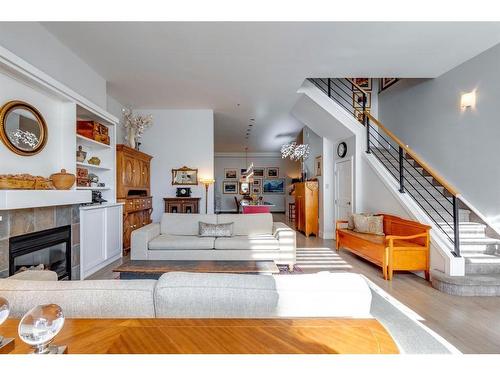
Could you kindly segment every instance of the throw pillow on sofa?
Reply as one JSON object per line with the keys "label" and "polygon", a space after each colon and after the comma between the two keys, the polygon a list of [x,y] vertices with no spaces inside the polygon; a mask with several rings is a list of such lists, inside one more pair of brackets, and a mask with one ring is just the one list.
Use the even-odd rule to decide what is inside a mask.
{"label": "throw pillow on sofa", "polygon": [[380,216],[370,216],[354,214],[353,216],[354,226],[354,231],[362,233],[374,234],[379,235],[384,235],[383,228],[383,216],[379,215]]}
{"label": "throw pillow on sofa", "polygon": [[215,224],[206,223],[202,222],[199,222],[199,237],[232,237],[233,229],[233,223]]}

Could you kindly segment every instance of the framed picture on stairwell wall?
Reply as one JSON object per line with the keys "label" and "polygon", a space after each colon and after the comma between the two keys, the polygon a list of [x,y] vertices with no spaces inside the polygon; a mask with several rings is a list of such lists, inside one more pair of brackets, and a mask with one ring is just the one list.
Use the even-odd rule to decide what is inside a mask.
{"label": "framed picture on stairwell wall", "polygon": [[379,92],[380,92],[386,89],[394,84],[400,80],[397,78],[380,78],[379,85]]}
{"label": "framed picture on stairwell wall", "polygon": [[[355,84],[361,88],[366,91],[371,91],[372,89],[372,79],[370,78],[351,78],[351,79]],[[357,90],[357,89],[353,84],[353,91]]]}
{"label": "framed picture on stairwell wall", "polygon": [[[354,92],[353,93],[353,107],[356,109],[362,109],[363,107],[363,93],[359,92],[360,91]],[[371,93],[367,91],[365,109],[370,109],[371,107]]]}

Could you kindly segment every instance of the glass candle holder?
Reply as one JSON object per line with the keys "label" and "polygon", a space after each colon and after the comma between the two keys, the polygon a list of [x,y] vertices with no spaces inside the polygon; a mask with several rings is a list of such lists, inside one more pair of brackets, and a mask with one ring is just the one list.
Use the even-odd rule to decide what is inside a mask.
{"label": "glass candle holder", "polygon": [[55,304],[50,304],[46,305],[40,305],[35,307],[26,313],[21,320],[18,327],[18,334],[22,341],[34,348],[34,354],[46,354],[59,352],[58,347],[51,347],[50,344],[63,327],[65,319],[61,307]]}
{"label": "glass candle holder", "polygon": [[[0,326],[3,324],[8,317],[10,312],[10,307],[8,302],[5,298],[1,297],[0,298]],[[1,334],[0,337],[0,353],[2,354],[10,352],[13,348],[14,343],[12,338],[4,338]]]}

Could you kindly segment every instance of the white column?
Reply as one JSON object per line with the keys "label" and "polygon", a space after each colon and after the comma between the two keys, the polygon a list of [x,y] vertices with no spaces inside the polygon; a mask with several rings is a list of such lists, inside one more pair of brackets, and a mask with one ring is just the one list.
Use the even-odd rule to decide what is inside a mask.
{"label": "white column", "polygon": [[320,223],[319,237],[326,239],[334,239],[334,146],[332,142],[323,136],[322,159],[322,175],[319,179],[320,186],[319,209],[319,225]]}

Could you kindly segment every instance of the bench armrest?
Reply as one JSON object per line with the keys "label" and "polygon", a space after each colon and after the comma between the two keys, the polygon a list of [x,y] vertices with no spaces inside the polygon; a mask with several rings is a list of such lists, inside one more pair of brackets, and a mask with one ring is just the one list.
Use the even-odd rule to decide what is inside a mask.
{"label": "bench armrest", "polygon": [[152,223],[140,228],[133,231],[131,235],[131,260],[148,260],[148,245],[150,241],[160,235],[160,223]]}
{"label": "bench armrest", "polygon": [[342,229],[342,226],[340,225],[344,224],[348,224],[348,221],[346,220],[337,220],[336,223],[336,229]]}

